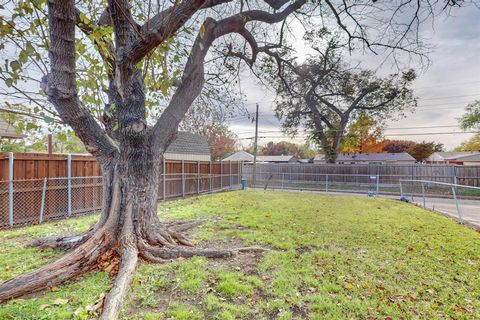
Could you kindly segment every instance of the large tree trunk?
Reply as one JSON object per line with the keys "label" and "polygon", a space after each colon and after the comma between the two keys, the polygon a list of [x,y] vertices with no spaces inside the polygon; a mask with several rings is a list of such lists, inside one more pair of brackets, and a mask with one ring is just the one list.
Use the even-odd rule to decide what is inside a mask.
{"label": "large tree trunk", "polygon": [[332,146],[328,145],[327,146],[323,146],[323,147],[325,154],[325,162],[329,164],[333,164],[336,163],[337,158],[338,154],[337,152]]}
{"label": "large tree trunk", "polygon": [[192,248],[187,239],[182,236],[180,232],[198,225],[198,221],[174,222],[161,222],[157,214],[157,195],[162,156],[154,153],[147,148],[137,149],[125,148],[129,151],[110,159],[102,159],[102,166],[104,185],[104,198],[102,212],[98,222],[84,234],[68,237],[46,238],[35,241],[32,245],[44,247],[66,248],[70,249],[58,260],[44,267],[0,284],[0,302],[58,285],[65,281],[88,271],[96,269],[109,271],[114,277],[118,273],[113,287],[106,299],[101,319],[117,319],[120,306],[130,286],[139,257],[151,262],[163,262],[182,257],[186,258],[198,255],[216,258],[229,257],[237,252],[259,250],[259,248],[241,248],[229,250],[208,250]]}

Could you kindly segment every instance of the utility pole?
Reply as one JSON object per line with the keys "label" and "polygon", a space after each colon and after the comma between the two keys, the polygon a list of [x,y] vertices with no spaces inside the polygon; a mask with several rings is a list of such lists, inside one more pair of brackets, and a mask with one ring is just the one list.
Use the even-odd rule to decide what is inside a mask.
{"label": "utility pole", "polygon": [[254,148],[254,156],[253,171],[252,186],[255,187],[256,179],[256,164],[257,154],[257,150],[258,144],[257,146],[258,138],[258,116],[259,106],[257,102],[256,107],[255,125],[255,129]]}

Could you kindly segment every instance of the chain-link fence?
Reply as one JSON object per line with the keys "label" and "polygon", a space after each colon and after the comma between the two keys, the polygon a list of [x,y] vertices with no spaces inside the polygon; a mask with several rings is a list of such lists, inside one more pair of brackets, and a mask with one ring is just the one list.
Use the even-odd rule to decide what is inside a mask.
{"label": "chain-link fence", "polygon": [[400,196],[403,201],[408,201],[424,208],[444,213],[462,222],[466,221],[480,227],[480,187],[476,187],[447,183],[424,180],[400,180]]}
{"label": "chain-link fence", "polygon": [[[101,209],[103,196],[103,185],[101,176],[93,177],[47,178],[41,179],[0,181],[0,228],[6,228],[24,225],[36,224],[48,221],[97,212]],[[225,174],[176,173],[161,175],[159,185],[158,200],[163,200],[184,197],[190,195],[236,189],[240,188],[240,172],[232,172]]]}
{"label": "chain-link fence", "polygon": [[10,227],[22,225],[34,224],[57,219],[89,213],[96,212],[101,208],[103,188],[102,185],[102,177],[74,177],[70,178],[50,178],[27,180],[0,181],[0,208],[2,213],[0,216],[0,227]]}
{"label": "chain-link fence", "polygon": [[[276,171],[268,172],[264,171],[256,174],[256,179],[253,179],[253,173],[244,169],[244,177],[247,181],[248,186],[254,188],[282,190],[312,191],[321,192],[353,194],[360,194],[375,197],[380,196],[398,199],[449,215],[463,222],[466,221],[480,228],[480,187],[443,182],[444,176],[427,177],[423,180],[411,179],[409,175],[365,174],[325,174],[302,172],[289,173]],[[478,186],[478,177],[470,177],[470,183]],[[442,180],[438,181],[427,180],[428,178]]]}
{"label": "chain-link fence", "polygon": [[[244,177],[247,181],[247,185],[252,188],[279,189],[310,190],[315,191],[338,192],[361,193],[372,195],[391,195],[400,196],[402,192],[401,187],[401,182],[407,180],[417,181],[406,175],[355,174],[329,174],[307,173],[294,173],[262,172],[257,174],[254,180],[252,172],[245,172]],[[439,184],[431,185],[429,190],[432,195],[434,194],[440,197],[450,195],[450,193],[446,193],[447,189],[440,187],[440,184],[451,185],[442,181],[435,181],[433,177],[427,177],[422,181],[427,181],[438,182]],[[479,187],[472,187],[466,186],[460,190],[458,196],[466,198],[471,197],[480,199]],[[422,191],[421,184],[413,186],[404,186],[410,188],[409,191],[420,195]],[[471,177],[471,179],[479,179]]]}
{"label": "chain-link fence", "polygon": [[241,184],[241,172],[231,172],[233,173],[221,174],[182,173],[173,173],[161,175],[160,179],[158,196],[158,200],[163,200],[205,193],[216,192],[226,190],[238,189]]}
{"label": "chain-link fence", "polygon": [[253,185],[253,175],[245,176],[249,187],[269,189],[283,189],[306,190],[332,192],[340,192],[363,193],[371,195],[377,195],[381,193],[394,194],[399,194],[399,184],[391,183],[392,177],[390,176],[351,174],[329,174],[297,173],[265,173],[265,172],[256,176],[255,185]]}

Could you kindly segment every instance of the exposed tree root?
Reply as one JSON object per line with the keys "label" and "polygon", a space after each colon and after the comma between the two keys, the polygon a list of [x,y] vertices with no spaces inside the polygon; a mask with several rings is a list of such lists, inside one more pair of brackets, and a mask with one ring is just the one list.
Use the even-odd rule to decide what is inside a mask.
{"label": "exposed tree root", "polygon": [[116,277],[112,288],[105,299],[103,309],[99,319],[117,319],[124,299],[133,280],[139,257],[149,262],[156,263],[164,263],[179,258],[188,258],[196,256],[201,256],[211,258],[229,258],[239,253],[268,251],[268,249],[256,247],[250,247],[216,250],[192,248],[188,241],[180,232],[197,226],[204,221],[170,222],[155,226],[152,235],[148,235],[148,239],[143,239],[135,232],[130,215],[131,207],[127,204],[125,221],[116,241],[112,241],[108,223],[94,232],[88,231],[84,234],[71,237],[61,237],[37,240],[37,247],[73,248],[58,260],[44,267],[0,284],[0,302],[16,298],[29,293],[41,291],[49,287],[56,286],[67,280],[94,269],[100,269],[107,272]]}
{"label": "exposed tree root", "polygon": [[52,236],[33,240],[26,245],[32,247],[36,247],[44,249],[46,248],[61,249],[63,250],[72,249],[83,243],[94,233],[95,229],[91,228],[91,229],[81,234],[70,236]]}
{"label": "exposed tree root", "polygon": [[108,240],[100,234],[96,234],[89,239],[83,244],[72,250],[54,262],[39,269],[22,275],[16,278],[7,281],[0,284],[0,302],[10,299],[16,298],[26,294],[40,291],[53,286],[59,285],[65,281],[85,272],[93,268],[97,258],[106,248],[105,244]]}
{"label": "exposed tree root", "polygon": [[123,226],[120,239],[121,245],[121,262],[119,271],[113,286],[105,300],[103,311],[99,319],[104,320],[117,319],[124,299],[132,282],[138,262],[138,253],[137,242],[134,233],[134,229],[131,218],[132,212],[132,204],[128,203],[126,211],[126,221]]}

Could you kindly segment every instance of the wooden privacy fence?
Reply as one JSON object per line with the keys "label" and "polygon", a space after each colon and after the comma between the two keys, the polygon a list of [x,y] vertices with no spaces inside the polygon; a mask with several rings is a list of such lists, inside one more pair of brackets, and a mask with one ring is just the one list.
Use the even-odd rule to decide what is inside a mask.
{"label": "wooden privacy fence", "polygon": [[[429,164],[296,164],[292,163],[278,164],[262,163],[257,165],[256,174],[257,180],[261,181],[268,180],[272,175],[277,176],[286,175],[289,179],[299,181],[304,180],[309,181],[313,179],[325,179],[327,175],[331,178],[341,179],[347,181],[355,177],[364,176],[368,178],[370,176],[378,176],[381,184],[398,186],[401,179],[424,180],[429,180],[439,182],[459,184],[469,186],[480,187],[480,166],[464,166]],[[252,164],[245,164],[243,172],[245,177],[250,181],[252,180],[253,168]]]}
{"label": "wooden privacy fence", "polygon": [[[40,223],[46,221],[99,211],[102,206],[103,187],[100,167],[93,157],[89,156],[0,153],[0,228]],[[238,188],[241,182],[241,176],[242,164],[237,162],[167,161],[162,164],[159,183],[158,200],[163,200],[182,197],[190,195],[213,192]]]}

